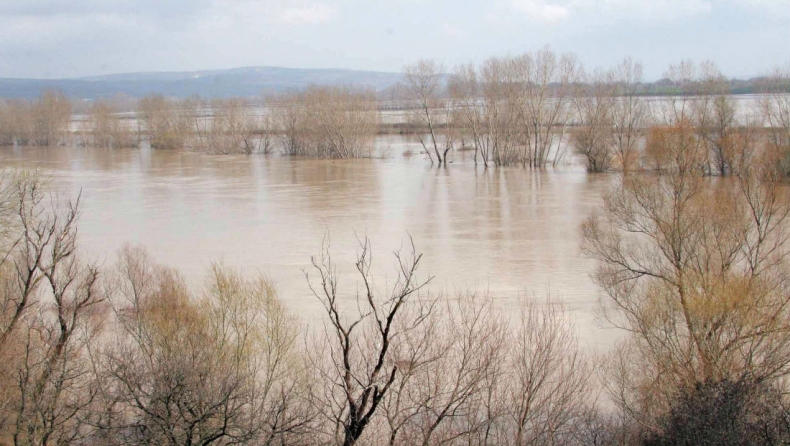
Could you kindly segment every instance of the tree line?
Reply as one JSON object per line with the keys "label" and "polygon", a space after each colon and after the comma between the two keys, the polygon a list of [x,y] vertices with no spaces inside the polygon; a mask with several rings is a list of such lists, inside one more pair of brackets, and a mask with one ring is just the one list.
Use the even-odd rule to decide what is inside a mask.
{"label": "tree line", "polygon": [[83,110],[75,116],[72,102],[60,92],[48,91],[35,101],[14,100],[0,101],[0,145],[41,146],[75,145],[110,148],[134,148],[146,140],[154,149],[183,149],[219,154],[269,154],[277,148],[284,154],[294,156],[336,158],[354,158],[369,156],[379,123],[377,103],[375,93],[353,87],[324,87],[316,86],[300,92],[293,92],[267,98],[264,109],[247,99],[237,98],[208,100],[198,97],[176,100],[158,95],[150,95],[140,99],[131,110],[110,99],[81,104]]}
{"label": "tree line", "polygon": [[[559,54],[547,49],[518,56],[492,58],[480,64],[463,65],[450,72],[434,61],[424,60],[406,66],[397,96],[405,107],[403,122],[381,125],[380,101],[375,92],[351,86],[315,86],[262,99],[263,106],[242,98],[207,100],[197,97],[180,100],[151,95],[139,100],[133,113],[121,114],[122,107],[113,100],[99,100],[82,106],[76,122],[71,121],[72,104],[59,92],[46,92],[36,101],[9,100],[0,102],[0,145],[41,145],[77,144],[100,147],[137,147],[143,139],[160,149],[185,149],[215,153],[270,153],[276,150],[288,156],[331,158],[354,158],[371,156],[376,134],[394,130],[411,135],[421,146],[425,158],[442,166],[455,151],[469,150],[475,162],[488,166],[523,166],[537,168],[556,166],[577,154],[590,172],[649,169],[644,153],[679,126],[693,126],[695,139],[707,148],[706,158],[699,167],[709,175],[730,175],[736,158],[746,151],[775,151],[790,160],[790,72],[777,69],[760,80],[754,108],[746,110],[731,94],[731,83],[710,61],[697,65],[687,60],[668,69],[663,82],[672,93],[654,102],[645,97],[641,63],[626,58],[613,69],[586,71],[574,54]],[[782,160],[783,168],[790,174],[790,161]]]}
{"label": "tree line", "polygon": [[689,60],[670,67],[666,74],[667,82],[676,87],[677,93],[652,101],[643,95],[642,65],[629,57],[610,70],[585,71],[574,54],[559,54],[547,49],[514,57],[492,58],[478,65],[462,65],[449,74],[436,62],[423,60],[406,67],[404,88],[413,103],[411,119],[421,130],[417,137],[431,162],[446,163],[450,150],[467,149],[473,151],[475,163],[498,166],[520,165],[534,167],[556,166],[572,153],[579,155],[590,172],[604,172],[614,168],[624,171],[650,168],[644,155],[646,149],[658,144],[665,133],[677,131],[677,126],[693,126],[695,139],[707,148],[706,160],[698,166],[710,175],[729,175],[735,158],[746,152],[774,151],[786,156],[790,147],[790,71],[778,70],[762,79],[755,109],[744,109],[731,94],[729,80],[709,61],[698,66]]}

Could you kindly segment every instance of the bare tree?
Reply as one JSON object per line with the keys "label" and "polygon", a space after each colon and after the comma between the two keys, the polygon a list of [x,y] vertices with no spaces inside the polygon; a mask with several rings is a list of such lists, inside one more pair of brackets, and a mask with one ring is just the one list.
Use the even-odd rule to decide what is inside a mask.
{"label": "bare tree", "polygon": [[32,127],[32,141],[35,145],[42,146],[58,145],[68,133],[68,127],[71,115],[71,105],[68,99],[61,91],[46,91],[31,105]]}
{"label": "bare tree", "polygon": [[330,158],[356,158],[370,153],[373,141],[378,129],[379,119],[376,100],[373,92],[346,87],[337,87],[333,88],[320,88],[308,89],[306,94],[312,106],[309,110],[310,121],[315,127],[315,145]]}
{"label": "bare tree", "polygon": [[[57,250],[59,258],[69,259],[72,255],[73,245],[76,234],[76,223],[80,201],[69,202],[64,212],[58,213],[48,206],[47,200],[48,196],[41,179],[34,173],[20,173],[11,179],[4,188],[2,202],[4,218],[4,251],[2,259],[2,266],[6,272],[1,304],[2,312],[2,325],[0,325],[0,352],[4,347],[6,342],[36,300],[41,283],[46,280],[45,269],[57,266],[53,263],[47,266],[47,260]],[[68,252],[60,252],[65,248]]]}
{"label": "bare tree", "polygon": [[[394,344],[427,321],[433,307],[429,305],[420,307],[415,298],[428,281],[420,281],[416,275],[422,256],[416,253],[413,246],[410,255],[395,254],[398,266],[398,279],[387,296],[380,296],[375,290],[371,274],[372,254],[369,241],[365,240],[361,244],[356,266],[362,285],[362,293],[358,295],[356,309],[352,316],[343,311],[339,287],[339,278],[326,243],[321,255],[311,260],[318,277],[315,281],[306,273],[312,291],[324,307],[328,321],[326,327],[326,351],[329,359],[326,363],[319,357],[313,361],[319,366],[319,374],[327,383],[325,394],[321,399],[321,411],[333,426],[334,432],[329,435],[345,446],[356,445],[371,423],[397,379],[399,369],[403,366],[393,354],[397,351]],[[407,311],[412,304],[419,306],[417,310]],[[408,314],[409,320],[402,319]]]}
{"label": "bare tree", "polygon": [[770,142],[772,150],[779,154],[779,168],[784,172],[786,176],[790,175],[790,142],[790,92],[790,68],[781,69],[777,68],[768,77],[761,89],[763,93],[760,100],[761,113],[765,124],[769,129]]}
{"label": "bare tree", "polygon": [[420,60],[414,64],[404,67],[404,76],[410,99],[416,107],[413,116],[420,127],[425,126],[428,130],[428,135],[423,135],[420,129],[416,135],[432,163],[434,162],[431,152],[432,149],[438,164],[446,163],[447,155],[453,146],[454,126],[452,119],[452,106],[446,101],[442,100],[444,71],[444,67],[433,60]]}
{"label": "bare tree", "polygon": [[[565,152],[565,133],[573,112],[571,101],[580,65],[572,54],[558,55],[547,48],[541,51],[510,58],[495,58],[487,60],[478,71],[472,66],[461,67],[449,83],[450,91],[461,124],[472,130],[472,138],[477,151],[490,153],[496,166],[505,166],[518,163],[532,167],[545,167],[551,161],[554,166],[560,164]],[[423,122],[429,129],[434,151],[439,156],[437,135],[440,121],[436,115],[447,109],[438,101],[440,78],[436,65],[423,61],[407,68],[406,73]]]}
{"label": "bare tree", "polygon": [[483,114],[480,109],[481,88],[477,71],[474,65],[470,64],[458,67],[448,83],[448,90],[456,109],[456,125],[460,127],[459,131],[464,139],[470,139],[474,150],[474,161],[477,165],[479,156],[484,166],[488,166],[489,155]]}
{"label": "bare tree", "polygon": [[607,314],[610,321],[631,333],[620,363],[635,367],[636,373],[623,366],[617,374],[625,384],[614,387],[625,390],[617,400],[632,403],[625,409],[631,413],[658,413],[668,407],[668,400],[675,391],[707,381],[753,379],[759,381],[777,380],[790,372],[788,296],[785,263],[788,252],[785,243],[790,200],[767,159],[748,164],[735,171],[736,181],[710,184],[700,166],[706,154],[698,150],[697,133],[692,125],[680,123],[660,138],[660,149],[652,154],[660,157],[661,175],[627,176],[605,197],[603,216],[593,216],[583,224],[584,251],[600,263],[594,279],[608,296]]}
{"label": "bare tree", "polygon": [[460,129],[456,130],[470,140],[475,150],[474,160],[476,164],[479,155],[483,164],[487,167],[491,161],[497,166],[515,164],[519,159],[517,135],[518,133],[516,105],[508,93],[513,89],[506,77],[507,69],[505,60],[497,59],[488,59],[479,70],[472,64],[459,67],[451,78],[448,86],[455,108],[456,118],[453,124]]}
{"label": "bare tree", "polygon": [[648,131],[646,141],[647,160],[652,168],[662,172],[663,167],[662,163],[669,163],[680,169],[697,169],[708,176],[711,172],[710,153],[708,144],[703,136],[704,130],[708,128],[713,120],[712,107],[712,97],[704,95],[695,95],[691,93],[700,91],[700,79],[696,65],[691,61],[684,61],[679,64],[670,66],[664,76],[670,80],[677,93],[658,103],[655,113],[658,117],[660,125],[651,127]]}
{"label": "bare tree", "polygon": [[524,148],[520,163],[534,167],[546,167],[554,147],[552,164],[556,166],[563,157],[563,140],[571,111],[568,102],[573,92],[573,86],[578,74],[579,64],[575,56],[571,54],[558,55],[547,48],[533,54],[525,54],[510,61],[510,75],[515,87],[514,93],[519,107],[519,119],[524,136]]}
{"label": "bare tree", "polygon": [[283,152],[289,155],[328,158],[358,158],[370,154],[374,138],[378,131],[379,119],[375,96],[372,92],[348,87],[309,87],[305,92],[289,93],[273,100],[273,122],[283,136]]}
{"label": "bare tree", "polygon": [[188,114],[189,107],[185,104],[179,104],[160,95],[150,95],[141,99],[138,104],[138,111],[150,140],[151,147],[163,149],[174,149],[183,148],[187,139],[193,130],[191,118]]}
{"label": "bare tree", "polygon": [[496,388],[495,382],[502,376],[508,324],[492,309],[493,304],[490,296],[477,296],[473,293],[465,293],[453,302],[447,302],[442,312],[432,314],[428,322],[417,331],[407,334],[408,342],[400,342],[397,355],[400,359],[398,376],[384,404],[389,432],[389,444],[417,444],[426,445],[463,443],[477,437],[485,437],[486,429],[498,413],[486,410],[489,396]]}
{"label": "bare tree", "polygon": [[615,153],[614,116],[614,97],[611,84],[603,73],[597,73],[590,76],[585,76],[583,83],[573,100],[573,109],[576,120],[577,127],[571,134],[571,141],[576,152],[585,157],[588,172],[604,172],[608,170]]}
{"label": "bare tree", "polygon": [[97,328],[96,310],[104,298],[98,283],[99,273],[97,266],[80,266],[69,251],[68,240],[54,248],[44,271],[48,291],[52,294],[53,302],[41,301],[35,308],[35,314],[24,320],[24,331],[20,334],[22,357],[15,370],[18,399],[11,412],[14,419],[13,440],[15,445],[40,445],[69,444],[86,438],[91,431],[88,421],[91,415],[91,405],[97,393],[93,383],[87,349],[95,339]]}
{"label": "bare tree", "polygon": [[650,111],[643,98],[639,97],[639,89],[642,82],[642,64],[626,57],[612,72],[611,77],[615,90],[615,94],[618,98],[614,103],[612,108],[613,134],[615,141],[615,149],[623,172],[627,173],[635,167],[638,163],[639,144],[644,139],[644,130],[647,126]]}
{"label": "bare tree", "polygon": [[272,108],[272,118],[274,125],[281,137],[281,145],[283,154],[294,156],[308,156],[308,132],[306,111],[307,113],[307,107],[300,104],[300,99],[298,95],[294,94],[290,94],[279,97],[270,99],[270,103]]}
{"label": "bare tree", "polygon": [[708,168],[710,173],[725,175],[731,174],[734,167],[736,155],[734,148],[736,133],[736,122],[737,104],[730,94],[729,87],[726,79],[712,62],[707,62],[702,65],[699,93],[701,106],[709,109],[704,113],[698,112],[697,116],[709,118],[701,119],[698,125],[700,135],[708,145],[710,153],[712,166]]}
{"label": "bare tree", "polygon": [[186,284],[175,271],[152,263],[143,250],[126,247],[122,253],[114,307],[120,329],[115,342],[108,345],[101,357],[100,369],[105,410],[99,423],[99,433],[119,444],[150,442],[178,445],[260,442],[268,444],[300,435],[309,419],[298,402],[302,376],[295,353],[296,334],[288,316],[277,301],[271,285],[263,279],[250,282],[219,264],[214,266],[204,295],[196,299],[189,295]]}
{"label": "bare tree", "polygon": [[86,145],[105,148],[132,148],[137,147],[138,141],[128,122],[118,115],[118,107],[113,103],[109,101],[95,101],[88,109],[87,113],[88,117],[87,126],[83,140]]}
{"label": "bare tree", "polygon": [[525,144],[525,134],[520,122],[520,100],[515,92],[516,84],[512,79],[510,68],[510,60],[493,58],[486,61],[480,70],[484,85],[483,94],[485,118],[488,132],[488,142],[494,163],[498,166],[514,165],[520,162],[522,155],[522,148]]}
{"label": "bare tree", "polygon": [[507,408],[512,427],[513,445],[553,445],[567,444],[572,436],[572,425],[575,419],[589,402],[589,384],[590,369],[579,351],[578,343],[569,321],[559,304],[550,301],[542,305],[536,302],[526,303],[512,342],[509,357],[510,367]]}
{"label": "bare tree", "polygon": [[29,143],[33,130],[33,125],[31,111],[31,106],[27,101],[21,100],[0,100],[0,146],[11,146],[16,144],[25,145]]}
{"label": "bare tree", "polygon": [[219,154],[240,153],[246,154],[261,153],[269,153],[271,149],[271,141],[268,115],[259,115],[249,105],[246,101],[240,98],[218,99],[206,102],[197,98],[193,100],[192,115],[195,125],[197,137],[193,144],[197,149]]}
{"label": "bare tree", "polygon": [[712,62],[707,61],[698,66],[690,61],[684,61],[679,64],[671,66],[666,75],[677,90],[676,94],[664,102],[661,110],[662,124],[669,127],[690,126],[695,129],[695,135],[687,141],[693,143],[695,152],[700,151],[704,156],[699,161],[699,168],[709,175],[717,174],[722,175],[731,174],[739,157],[750,155],[742,151],[751,148],[744,145],[743,140],[752,140],[754,122],[736,123],[737,104],[730,95],[728,82]]}
{"label": "bare tree", "polygon": [[3,257],[0,266],[0,345],[0,381],[4,390],[0,395],[0,428],[8,434],[7,440],[16,444],[62,444],[81,440],[87,433],[85,421],[90,414],[88,408],[95,395],[91,383],[87,348],[97,329],[96,310],[104,298],[98,285],[99,270],[95,265],[84,265],[76,258],[77,222],[80,199],[63,204],[54,199],[50,202],[41,180],[35,175],[21,173],[5,184],[2,198],[3,230]]}

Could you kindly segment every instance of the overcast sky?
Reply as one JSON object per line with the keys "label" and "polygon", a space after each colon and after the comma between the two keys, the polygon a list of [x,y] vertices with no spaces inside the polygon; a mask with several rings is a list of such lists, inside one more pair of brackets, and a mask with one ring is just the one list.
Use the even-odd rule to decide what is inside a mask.
{"label": "overcast sky", "polygon": [[576,52],[587,67],[608,66],[628,55],[644,62],[646,79],[658,79],[669,64],[685,59],[712,59],[729,76],[745,77],[762,74],[774,66],[790,63],[790,0],[331,0],[0,0],[0,77],[57,78],[139,71],[180,71],[262,65],[307,68],[347,68],[398,72],[404,64],[420,58],[435,58],[450,67],[460,63],[477,62],[494,55],[513,55],[550,45],[554,50]]}

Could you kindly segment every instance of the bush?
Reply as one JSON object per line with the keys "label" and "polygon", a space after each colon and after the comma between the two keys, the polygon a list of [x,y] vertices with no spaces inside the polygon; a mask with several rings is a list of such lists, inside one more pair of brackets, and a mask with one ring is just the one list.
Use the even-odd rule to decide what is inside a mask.
{"label": "bush", "polygon": [[663,429],[660,434],[652,436],[645,442],[646,446],[690,445],[707,446],[734,446],[787,444],[790,439],[790,413],[784,400],[778,390],[763,384],[738,381],[722,380],[724,381],[699,383],[693,388],[682,391],[678,396],[670,412],[660,423]]}

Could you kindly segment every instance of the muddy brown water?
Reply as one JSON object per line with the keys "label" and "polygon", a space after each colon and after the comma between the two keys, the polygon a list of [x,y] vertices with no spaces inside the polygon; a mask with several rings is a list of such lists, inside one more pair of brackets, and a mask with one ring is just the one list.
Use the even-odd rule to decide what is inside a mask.
{"label": "muddy brown water", "polygon": [[386,158],[336,161],[295,159],[273,156],[213,155],[144,149],[122,150],[64,147],[38,148],[5,148],[0,151],[0,167],[39,169],[51,180],[51,188],[64,198],[81,192],[84,200],[80,229],[81,249],[89,256],[111,266],[124,243],[144,245],[158,262],[179,268],[192,283],[200,283],[211,261],[220,261],[251,274],[264,273],[275,281],[280,298],[304,319],[316,318],[320,307],[307,286],[304,271],[309,270],[311,255],[318,254],[327,235],[341,276],[341,285],[347,298],[352,299],[358,282],[353,267],[358,237],[372,240],[376,285],[380,290],[391,285],[396,277],[392,252],[408,245],[409,235],[424,256],[420,277],[433,276],[428,292],[450,296],[466,290],[489,291],[505,309],[516,309],[521,298],[554,296],[572,310],[582,339],[593,346],[609,345],[614,331],[596,323],[595,310],[600,293],[590,278],[595,263],[581,255],[579,226],[583,220],[602,204],[602,195],[612,182],[612,175],[588,175],[577,165],[539,171],[520,168],[481,168],[462,155],[445,168],[433,167],[419,155],[402,157],[404,151],[420,152],[412,143],[391,136],[377,142]]}

